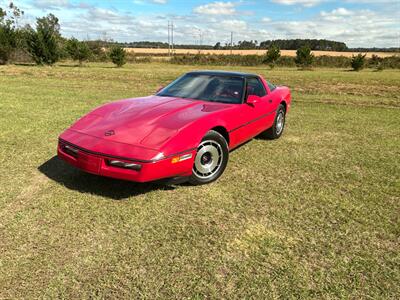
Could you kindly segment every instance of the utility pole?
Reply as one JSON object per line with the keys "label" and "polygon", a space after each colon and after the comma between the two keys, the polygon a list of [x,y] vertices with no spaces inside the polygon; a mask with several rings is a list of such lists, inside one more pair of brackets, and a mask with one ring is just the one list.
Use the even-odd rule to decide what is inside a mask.
{"label": "utility pole", "polygon": [[231,32],[231,39],[230,48],[231,48],[230,51],[231,49],[230,54],[232,55],[233,41],[233,32]]}
{"label": "utility pole", "polygon": [[172,50],[172,56],[174,53],[174,35],[173,30],[174,32],[174,26],[172,20],[171,22],[171,34]]}
{"label": "utility pole", "polygon": [[174,28],[173,21],[168,21],[168,55],[170,56],[174,51],[174,39],[173,32]]}
{"label": "utility pole", "polygon": [[169,57],[171,52],[170,45],[171,45],[170,40],[170,21],[168,21],[168,55]]}
{"label": "utility pole", "polygon": [[203,39],[204,34],[201,29],[197,28],[194,29],[198,32],[198,41],[197,38],[197,34],[195,34],[196,39],[196,43],[199,47],[198,46],[199,53],[200,53],[202,49]]}

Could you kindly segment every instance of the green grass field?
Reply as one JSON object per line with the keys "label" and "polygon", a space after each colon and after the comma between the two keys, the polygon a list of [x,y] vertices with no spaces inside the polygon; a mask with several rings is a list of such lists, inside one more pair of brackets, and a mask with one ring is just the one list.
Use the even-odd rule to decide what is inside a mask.
{"label": "green grass field", "polygon": [[55,157],[58,135],[75,120],[95,107],[107,101],[150,94],[184,72],[198,67],[157,64],[127,65],[120,70],[107,64],[91,64],[81,68],[61,64],[55,67],[0,66],[0,299],[17,298],[192,298],[232,298],[397,299],[400,290],[400,71],[375,72],[366,70],[359,73],[332,69],[301,71],[294,69],[224,68],[263,74],[274,83],[287,85],[293,89],[293,104],[284,134],[280,140],[270,141],[257,138],[232,152],[225,174],[216,182],[206,186],[138,184],[97,177],[73,169]]}

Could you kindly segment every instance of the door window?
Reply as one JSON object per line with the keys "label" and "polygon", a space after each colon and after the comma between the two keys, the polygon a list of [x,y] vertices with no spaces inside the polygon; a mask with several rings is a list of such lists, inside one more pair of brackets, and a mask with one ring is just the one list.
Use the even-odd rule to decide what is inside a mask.
{"label": "door window", "polygon": [[256,95],[260,97],[262,97],[266,95],[267,94],[265,89],[263,85],[259,79],[257,78],[248,78],[247,81],[247,95]]}
{"label": "door window", "polygon": [[268,86],[271,92],[276,89],[276,86],[268,81],[267,82]]}

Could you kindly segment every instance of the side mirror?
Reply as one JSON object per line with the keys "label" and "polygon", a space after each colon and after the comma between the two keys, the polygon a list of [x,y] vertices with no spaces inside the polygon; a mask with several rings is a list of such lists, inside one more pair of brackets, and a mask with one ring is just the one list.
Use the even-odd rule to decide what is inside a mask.
{"label": "side mirror", "polygon": [[248,95],[246,103],[249,104],[253,104],[257,103],[261,101],[261,97],[260,97],[256,95]]}
{"label": "side mirror", "polygon": [[160,86],[156,91],[156,93],[160,92],[164,87],[165,86]]}

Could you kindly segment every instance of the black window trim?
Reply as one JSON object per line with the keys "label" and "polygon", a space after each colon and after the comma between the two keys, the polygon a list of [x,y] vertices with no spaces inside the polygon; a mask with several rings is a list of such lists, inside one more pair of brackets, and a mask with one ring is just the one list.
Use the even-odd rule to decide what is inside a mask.
{"label": "black window trim", "polygon": [[247,76],[245,82],[245,90],[243,94],[245,95],[243,104],[247,102],[247,97],[248,97],[247,93],[247,89],[248,79],[254,79],[258,80],[258,81],[261,85],[265,92],[265,95],[263,97],[267,96],[269,94],[267,89],[266,88],[264,84],[259,76]]}
{"label": "black window trim", "polygon": [[[269,81],[266,81],[267,85],[268,85],[268,89],[269,89],[271,93],[277,88],[276,85],[275,85]],[[274,89],[271,89],[271,85],[273,88]]]}

